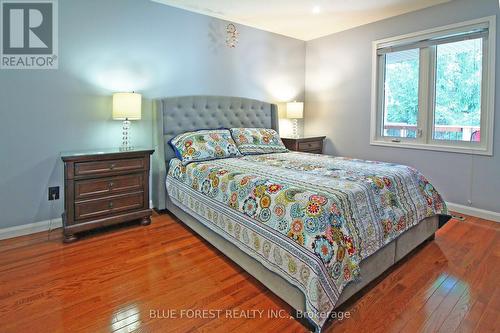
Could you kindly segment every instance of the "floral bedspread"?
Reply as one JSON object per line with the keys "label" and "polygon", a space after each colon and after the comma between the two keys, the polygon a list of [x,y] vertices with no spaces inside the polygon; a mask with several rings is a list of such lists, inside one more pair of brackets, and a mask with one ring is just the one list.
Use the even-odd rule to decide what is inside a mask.
{"label": "floral bedspread", "polygon": [[[333,308],[344,287],[358,276],[360,262],[427,217],[448,212],[440,195],[424,176],[411,167],[394,164],[322,155],[291,152],[249,156],[191,163],[184,167],[178,159],[171,160],[167,181],[167,187],[170,197],[213,221],[230,240],[254,251],[254,257],[304,291],[309,318],[320,328]],[[238,212],[243,219],[234,218],[234,212]],[[242,229],[249,233],[245,242]],[[210,202],[219,204],[218,210]]]}

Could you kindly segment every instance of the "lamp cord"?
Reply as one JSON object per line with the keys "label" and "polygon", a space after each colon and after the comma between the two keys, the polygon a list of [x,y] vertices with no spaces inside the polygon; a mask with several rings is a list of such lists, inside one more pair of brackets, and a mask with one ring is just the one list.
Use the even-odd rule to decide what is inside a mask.
{"label": "lamp cord", "polygon": [[53,218],[52,218],[54,211],[54,203],[56,195],[54,194],[52,194],[52,201],[50,209],[50,215],[48,229],[47,238],[48,242],[50,239],[50,235],[52,231],[52,226]]}

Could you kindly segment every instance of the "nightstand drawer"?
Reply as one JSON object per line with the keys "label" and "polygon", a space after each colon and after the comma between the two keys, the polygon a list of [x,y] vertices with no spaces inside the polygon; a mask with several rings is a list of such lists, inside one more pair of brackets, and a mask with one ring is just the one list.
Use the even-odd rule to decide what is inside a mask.
{"label": "nightstand drawer", "polygon": [[322,147],[322,141],[312,141],[308,142],[301,142],[298,144],[299,150],[299,151],[320,150]]}
{"label": "nightstand drawer", "polygon": [[99,216],[103,216],[126,211],[143,208],[144,206],[144,192],[137,192],[135,193],[118,195],[100,199],[96,199],[77,202],[75,204],[75,219],[78,220],[93,218]]}
{"label": "nightstand drawer", "polygon": [[131,175],[119,176],[97,179],[75,181],[75,200],[82,199],[91,197],[108,195],[123,192],[133,192],[142,190],[143,186],[143,174],[133,174]]}
{"label": "nightstand drawer", "polygon": [[282,138],[283,143],[289,150],[303,152],[308,153],[312,153],[323,154],[323,144],[325,137],[321,136],[319,137],[295,138]]}
{"label": "nightstand drawer", "polygon": [[138,171],[145,169],[145,162],[143,158],[132,158],[130,159],[122,159],[101,161],[83,162],[75,162],[74,168],[75,176],[92,175],[96,175],[114,172],[133,171],[137,170]]}

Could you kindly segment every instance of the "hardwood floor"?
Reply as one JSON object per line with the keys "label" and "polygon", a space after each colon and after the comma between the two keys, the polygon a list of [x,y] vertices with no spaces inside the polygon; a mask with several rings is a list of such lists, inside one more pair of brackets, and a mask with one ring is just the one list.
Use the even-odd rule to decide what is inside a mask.
{"label": "hardwood floor", "polygon": [[[53,232],[48,241],[46,232],[0,242],[0,332],[236,332],[305,332],[306,328],[290,317],[291,308],[224,256],[169,215],[154,216],[151,226],[142,227],[135,224],[88,236],[73,244],[62,244],[60,231]],[[500,224],[467,216],[464,222],[452,220],[437,232],[435,240],[427,243],[383,277],[379,283],[342,309],[349,312],[350,318],[328,323],[325,332],[500,332]],[[210,314],[194,313],[196,309],[221,310],[220,319],[208,318]],[[246,315],[255,319],[229,318],[229,312],[233,317]],[[280,318],[268,319],[270,313]],[[262,318],[257,310],[263,311]],[[174,315],[178,318],[165,318]]]}

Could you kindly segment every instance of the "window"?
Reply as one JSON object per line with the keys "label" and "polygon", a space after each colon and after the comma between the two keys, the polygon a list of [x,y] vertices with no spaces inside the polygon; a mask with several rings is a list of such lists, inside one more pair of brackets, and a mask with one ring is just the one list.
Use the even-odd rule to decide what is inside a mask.
{"label": "window", "polygon": [[390,146],[492,155],[493,149],[494,83],[495,61],[495,16],[464,23],[374,42],[374,62],[373,66],[371,144]]}
{"label": "window", "polygon": [[385,79],[384,92],[384,118],[383,135],[386,137],[416,138],[418,124],[417,124],[419,108],[419,49],[412,49],[404,51],[390,53],[385,56],[385,71],[384,75]]}

